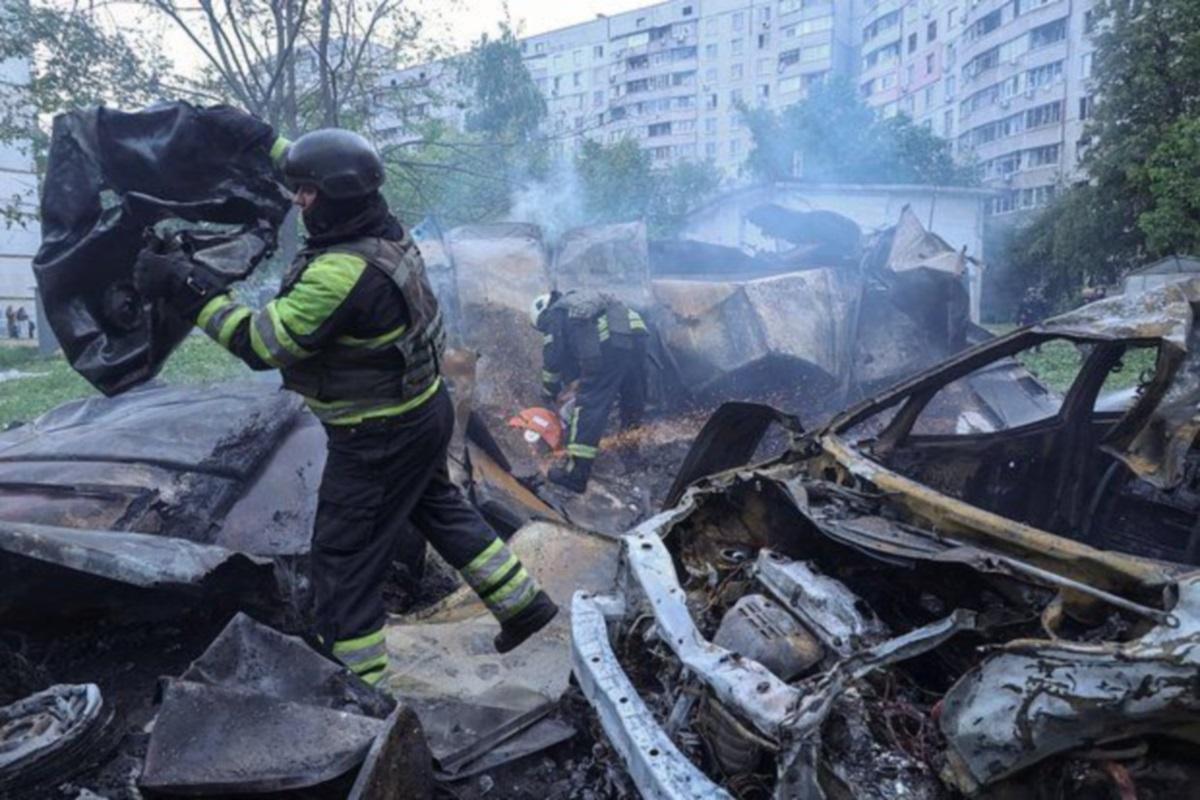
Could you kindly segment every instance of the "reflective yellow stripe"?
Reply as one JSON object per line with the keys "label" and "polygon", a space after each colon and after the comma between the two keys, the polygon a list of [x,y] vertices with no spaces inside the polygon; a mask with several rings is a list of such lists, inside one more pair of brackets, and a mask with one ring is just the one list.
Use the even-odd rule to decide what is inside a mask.
{"label": "reflective yellow stripe", "polygon": [[290,140],[282,136],[278,136],[270,149],[270,158],[278,167],[291,144]]}
{"label": "reflective yellow stripe", "polygon": [[279,344],[298,360],[310,357],[312,353],[299,345],[292,337],[283,323],[276,305],[276,300],[267,305],[265,310],[269,318]]}
{"label": "reflective yellow stripe", "polygon": [[639,330],[646,331],[647,329],[644,321],[639,314],[631,309],[629,312],[629,321],[631,330]]}
{"label": "reflective yellow stripe", "polygon": [[372,338],[362,339],[350,336],[340,336],[335,339],[337,343],[355,347],[359,347],[371,349],[379,348],[392,343],[401,337],[407,331],[407,325],[402,325],[392,331],[380,335]]}
{"label": "reflective yellow stripe", "polygon": [[516,591],[521,588],[524,583],[531,580],[525,568],[521,566],[521,569],[502,587],[485,599],[489,605],[499,605]]}
{"label": "reflective yellow stripe", "polygon": [[575,457],[592,460],[598,457],[598,449],[594,447],[580,444],[569,444],[567,448],[568,454]]}
{"label": "reflective yellow stripe", "polygon": [[515,554],[510,553],[507,559],[497,568],[490,573],[478,588],[477,593],[483,595],[495,588],[502,580],[507,573],[520,563]]}
{"label": "reflective yellow stripe", "polygon": [[345,640],[340,641],[334,644],[333,652],[336,656],[350,651],[362,649],[376,645],[384,642],[384,632],[382,629],[377,631],[355,639]]}
{"label": "reflective yellow stripe", "polygon": [[220,345],[227,348],[234,332],[239,324],[253,315],[248,308],[240,308],[231,312],[228,317],[223,323],[218,333],[217,340]]}
{"label": "reflective yellow stripe", "polygon": [[464,574],[470,575],[479,571],[481,567],[504,547],[504,543],[498,538],[497,538],[461,570]]}
{"label": "reflective yellow stripe", "polygon": [[338,401],[326,403],[308,397],[304,398],[310,409],[321,421],[331,425],[340,426],[355,425],[367,420],[401,415],[419,407],[435,395],[442,383],[439,376],[426,390],[411,400],[398,404],[388,404],[384,401],[378,405],[365,406],[362,401]]}
{"label": "reflective yellow stripe", "polygon": [[376,671],[381,675],[388,664],[388,656],[385,654],[365,662],[351,666],[350,669],[361,677],[370,672]]}
{"label": "reflective yellow stripe", "polygon": [[[250,326],[250,343],[252,349],[258,357],[272,367],[279,368],[281,364],[272,351],[264,342],[262,338],[261,326],[257,320]],[[266,312],[260,312],[261,315]]]}
{"label": "reflective yellow stripe", "polygon": [[213,316],[221,309],[233,303],[231,297],[226,294],[221,294],[214,298],[204,305],[197,318],[195,324],[201,328],[205,328]]}
{"label": "reflective yellow stripe", "polygon": [[543,334],[543,341],[544,345],[548,345],[553,343],[554,339],[553,334]]}

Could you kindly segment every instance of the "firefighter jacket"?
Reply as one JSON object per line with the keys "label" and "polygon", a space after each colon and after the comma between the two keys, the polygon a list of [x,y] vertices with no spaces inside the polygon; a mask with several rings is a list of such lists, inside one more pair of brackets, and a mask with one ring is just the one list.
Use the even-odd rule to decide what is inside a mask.
{"label": "firefighter jacket", "polygon": [[440,383],[439,364],[446,343],[440,309],[429,283],[420,254],[405,231],[399,238],[363,237],[301,252],[285,274],[279,294],[257,313],[233,300],[229,294],[221,294],[204,306],[195,322],[211,337],[255,369],[280,369],[285,387],[301,394],[317,417],[329,425],[354,425],[366,419],[398,415],[417,407],[434,395]]}
{"label": "firefighter jacket", "polygon": [[564,385],[581,377],[584,372],[592,372],[603,368],[604,355],[634,350],[637,337],[645,337],[648,333],[645,322],[638,313],[608,295],[587,291],[569,291],[558,298],[539,316],[538,327],[543,335],[543,353],[542,382],[543,394],[548,400],[556,397]]}

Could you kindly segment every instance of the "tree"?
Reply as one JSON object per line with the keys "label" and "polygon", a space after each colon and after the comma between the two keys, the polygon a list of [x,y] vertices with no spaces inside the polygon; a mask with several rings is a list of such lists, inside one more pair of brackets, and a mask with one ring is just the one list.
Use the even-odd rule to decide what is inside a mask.
{"label": "tree", "polygon": [[501,23],[499,37],[491,38],[484,34],[461,61],[459,68],[459,81],[472,89],[473,102],[466,116],[466,130],[506,143],[522,143],[531,141],[537,134],[547,114],[546,102],[526,66],[517,37],[510,24],[506,21]]}
{"label": "tree", "polygon": [[1103,27],[1094,56],[1097,105],[1085,136],[1091,143],[1081,162],[1089,180],[1060,192],[1059,198],[1016,234],[1009,251],[1013,272],[1026,285],[1045,283],[1060,304],[1069,302],[1084,283],[1114,282],[1121,273],[1161,255],[1192,250],[1200,243],[1195,227],[1200,220],[1200,201],[1196,189],[1200,160],[1195,139],[1200,129],[1200,31],[1194,23],[1200,13],[1200,0],[1108,0],[1095,8]]}
{"label": "tree", "polygon": [[777,113],[766,109],[741,109],[754,143],[746,163],[752,175],[770,181],[798,178],[818,182],[956,184],[975,183],[971,169],[955,165],[949,143],[903,116],[881,119],[859,98],[852,84],[842,78],[815,85],[806,99]]}
{"label": "tree", "polygon": [[625,139],[606,147],[592,140],[586,141],[574,162],[584,200],[584,223],[597,224],[641,219],[646,221],[653,236],[670,236],[676,232],[688,214],[706,201],[720,185],[720,174],[710,162],[680,161],[666,169],[655,169],[648,151],[641,149],[634,139]]}

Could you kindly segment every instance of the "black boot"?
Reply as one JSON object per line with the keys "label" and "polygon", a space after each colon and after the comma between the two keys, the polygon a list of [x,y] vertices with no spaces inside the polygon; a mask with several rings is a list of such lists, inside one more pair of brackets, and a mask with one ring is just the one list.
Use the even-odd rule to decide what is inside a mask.
{"label": "black boot", "polygon": [[501,630],[494,639],[494,646],[498,653],[506,653],[521,645],[524,641],[547,625],[558,613],[558,607],[543,591],[539,590],[532,601],[515,616],[501,624]]}
{"label": "black boot", "polygon": [[576,493],[585,493],[592,465],[590,460],[575,458],[565,466],[557,465],[551,468],[547,476],[549,481]]}

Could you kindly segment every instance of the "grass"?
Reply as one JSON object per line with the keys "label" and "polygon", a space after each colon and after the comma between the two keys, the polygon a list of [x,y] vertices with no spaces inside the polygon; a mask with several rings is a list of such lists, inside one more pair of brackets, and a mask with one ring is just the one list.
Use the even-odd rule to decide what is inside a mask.
{"label": "grass", "polygon": [[[69,400],[100,395],[97,391],[73,370],[62,355],[41,358],[33,348],[0,345],[0,372],[12,369],[35,374],[35,376],[0,382],[0,429],[16,422],[29,422],[44,412]],[[232,379],[249,375],[249,368],[204,336],[190,336],[169,358],[158,379],[168,383],[198,383]]]}
{"label": "grass", "polygon": [[[1072,385],[1082,365],[1085,356],[1077,346],[1067,340],[1055,340],[1044,344],[1039,348],[1026,350],[1017,354],[1016,359],[1031,373],[1052,390],[1063,393]],[[1156,348],[1138,348],[1127,352],[1117,370],[1109,374],[1099,394],[1126,389],[1136,385],[1153,371],[1156,358]],[[998,336],[1012,331],[1016,325],[988,325],[987,329]]]}

